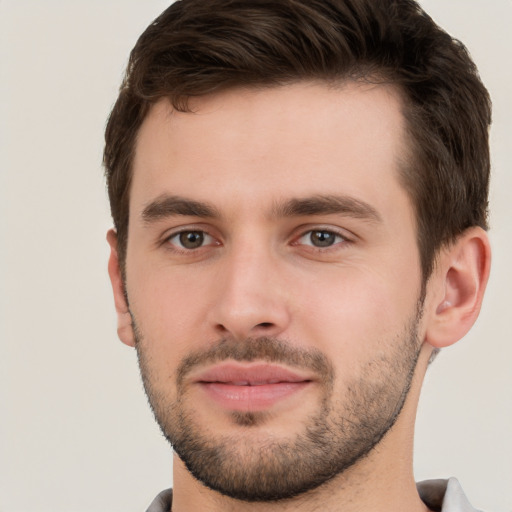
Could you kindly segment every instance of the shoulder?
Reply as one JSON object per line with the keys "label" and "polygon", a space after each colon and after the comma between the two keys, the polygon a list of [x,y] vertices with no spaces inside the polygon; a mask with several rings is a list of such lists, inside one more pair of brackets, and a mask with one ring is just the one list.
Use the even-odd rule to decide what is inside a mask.
{"label": "shoulder", "polygon": [[434,480],[428,480],[417,483],[417,487],[420,497],[431,510],[438,512],[480,512],[470,504],[460,484],[457,479],[452,477],[446,480],[442,479]]}
{"label": "shoulder", "polygon": [[172,502],[172,489],[168,489],[159,493],[156,497],[152,502],[146,511],[147,512],[171,512]]}

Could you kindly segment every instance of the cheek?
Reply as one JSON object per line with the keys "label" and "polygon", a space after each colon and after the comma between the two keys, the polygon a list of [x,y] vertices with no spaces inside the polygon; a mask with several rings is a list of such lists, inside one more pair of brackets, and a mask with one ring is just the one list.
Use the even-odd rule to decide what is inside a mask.
{"label": "cheek", "polygon": [[299,323],[298,332],[302,332],[303,342],[308,344],[313,343],[334,361],[342,361],[344,368],[349,368],[353,362],[367,360],[386,350],[416,313],[417,302],[419,295],[419,278],[415,275],[399,279],[390,272],[379,271],[376,267],[361,267],[340,272],[337,276],[330,275],[328,279],[317,279],[295,295],[309,298],[300,304],[297,317]]}
{"label": "cheek", "polygon": [[128,276],[127,287],[131,310],[146,341],[146,349],[152,356],[159,358],[158,365],[167,364],[170,370],[196,345],[204,344],[207,335],[202,328],[201,317],[204,317],[204,310],[206,301],[199,282],[195,278],[180,279],[164,269],[150,268],[141,264],[138,268],[133,265]]}

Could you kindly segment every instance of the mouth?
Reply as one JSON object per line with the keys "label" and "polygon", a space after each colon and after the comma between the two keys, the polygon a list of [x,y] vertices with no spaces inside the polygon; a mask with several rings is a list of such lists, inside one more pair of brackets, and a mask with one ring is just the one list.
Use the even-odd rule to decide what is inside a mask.
{"label": "mouth", "polygon": [[278,403],[289,399],[312,384],[313,380],[311,376],[278,365],[266,363],[252,363],[244,364],[232,362],[225,362],[200,372],[193,380],[208,397],[223,408],[228,410],[253,412],[267,410]]}

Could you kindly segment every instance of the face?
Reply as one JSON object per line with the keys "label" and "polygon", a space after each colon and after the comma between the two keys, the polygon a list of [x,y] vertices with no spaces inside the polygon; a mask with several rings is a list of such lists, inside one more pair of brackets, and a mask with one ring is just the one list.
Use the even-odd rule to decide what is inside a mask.
{"label": "face", "polygon": [[236,498],[248,500],[278,499],[293,496],[319,485],[363,459],[392,426],[400,412],[412,378],[421,343],[421,279],[413,208],[397,177],[407,149],[399,96],[391,88],[350,83],[337,88],[302,83],[270,89],[230,91],[192,101],[193,113],[176,113],[164,100],[153,107],[141,128],[135,152],[126,266],[126,289],[144,384],[160,427],[192,474],[208,486]]}

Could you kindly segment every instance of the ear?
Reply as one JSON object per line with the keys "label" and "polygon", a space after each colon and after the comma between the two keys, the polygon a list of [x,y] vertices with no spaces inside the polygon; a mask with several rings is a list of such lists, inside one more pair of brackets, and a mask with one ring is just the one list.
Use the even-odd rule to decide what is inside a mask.
{"label": "ear", "polygon": [[467,230],[452,244],[441,251],[430,283],[432,296],[430,316],[426,331],[426,342],[436,348],[446,347],[456,342],[468,332],[478,317],[489,275],[491,256],[490,246],[486,232],[477,226]]}
{"label": "ear", "polygon": [[115,306],[117,315],[117,331],[119,339],[124,343],[133,347],[135,346],[135,339],[131,317],[126,299],[124,283],[122,277],[117,247],[117,234],[114,229],[110,229],[107,234],[107,240],[111,249],[108,265],[108,271],[113,290]]}

